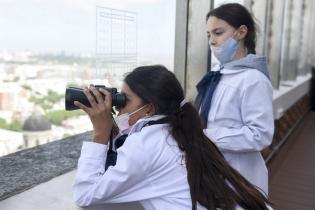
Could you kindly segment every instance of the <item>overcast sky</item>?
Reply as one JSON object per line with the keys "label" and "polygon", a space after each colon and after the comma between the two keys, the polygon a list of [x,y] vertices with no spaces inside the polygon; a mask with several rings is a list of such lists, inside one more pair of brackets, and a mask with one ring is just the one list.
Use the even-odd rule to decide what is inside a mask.
{"label": "overcast sky", "polygon": [[36,52],[59,52],[61,51],[79,53],[95,53],[96,21],[96,6],[101,6],[111,8],[136,12],[138,19],[138,54],[140,58],[146,59],[147,54],[168,57],[173,56],[175,23],[175,0],[0,0],[0,51],[13,51],[28,50]]}

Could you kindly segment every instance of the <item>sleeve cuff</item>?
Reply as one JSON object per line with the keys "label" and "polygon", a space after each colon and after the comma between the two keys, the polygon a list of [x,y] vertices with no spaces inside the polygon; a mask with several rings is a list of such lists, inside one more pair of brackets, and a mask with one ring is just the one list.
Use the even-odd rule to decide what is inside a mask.
{"label": "sleeve cuff", "polygon": [[84,141],[82,146],[81,153],[81,157],[87,158],[98,159],[106,159],[107,152],[108,148],[108,145],[96,143],[94,142],[88,142]]}
{"label": "sleeve cuff", "polygon": [[203,129],[204,134],[213,142],[215,142],[219,139],[216,139],[216,135],[214,134],[218,131],[217,130],[216,128],[210,128],[212,129],[207,128],[205,129]]}

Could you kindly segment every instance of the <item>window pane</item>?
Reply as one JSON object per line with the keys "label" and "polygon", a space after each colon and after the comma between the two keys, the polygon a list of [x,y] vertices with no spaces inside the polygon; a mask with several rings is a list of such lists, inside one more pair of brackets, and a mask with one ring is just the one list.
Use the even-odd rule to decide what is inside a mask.
{"label": "window pane", "polygon": [[300,38],[301,24],[302,2],[300,1],[286,0],[285,17],[285,28],[283,40],[284,40],[283,52],[283,61],[282,59],[283,64],[281,73],[281,80],[291,80],[291,81],[296,79],[298,66],[297,67],[298,57],[301,49],[300,44],[301,36]]}
{"label": "window pane", "polygon": [[65,111],[64,104],[65,90],[67,86],[83,87],[91,83],[119,87],[124,74],[139,65],[162,64],[173,70],[175,19],[175,0],[75,0],[57,0],[53,1],[45,0],[40,1],[34,0],[5,0],[0,2],[0,26],[5,32],[0,35],[0,82],[0,156],[29,147],[56,140],[92,129],[88,117],[81,111]]}
{"label": "window pane", "polygon": [[246,2],[246,6],[251,12],[254,16],[254,19],[256,23],[257,29],[257,36],[256,49],[256,53],[261,55],[266,54],[266,48],[265,50],[266,44],[266,32],[267,26],[266,24],[268,16],[267,10],[268,12],[269,1],[263,0],[251,0]]}
{"label": "window pane", "polygon": [[301,40],[300,38],[301,49],[299,54],[298,73],[299,75],[303,75],[309,73],[311,65],[311,59],[310,61],[312,51],[315,47],[314,43],[315,39],[313,37],[314,30],[315,28],[312,20],[314,20],[315,16],[313,10],[314,12],[314,5],[315,7],[314,1],[310,0],[303,0],[302,2],[301,0],[302,8],[302,17],[303,17],[301,21]]}
{"label": "window pane", "polygon": [[268,57],[271,78],[273,86],[277,89],[279,87],[280,75],[281,55],[282,37],[283,20],[284,4],[285,6],[284,1],[271,1],[270,5],[270,9],[269,18],[267,24],[267,29],[268,33],[267,40],[267,49],[266,53]]}

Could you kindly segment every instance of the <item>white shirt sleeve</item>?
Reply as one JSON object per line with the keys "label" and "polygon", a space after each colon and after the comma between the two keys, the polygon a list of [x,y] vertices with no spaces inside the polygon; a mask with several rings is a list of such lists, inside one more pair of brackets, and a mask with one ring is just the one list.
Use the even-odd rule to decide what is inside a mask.
{"label": "white shirt sleeve", "polygon": [[241,102],[240,106],[242,119],[239,120],[243,121],[243,126],[239,128],[219,127],[211,124],[208,128],[204,130],[205,135],[217,145],[222,151],[243,152],[260,151],[267,147],[272,141],[274,130],[274,123],[272,101],[272,88],[270,82],[260,80],[250,85],[245,89],[241,98]]}
{"label": "white shirt sleeve", "polygon": [[110,166],[105,173],[105,166],[107,151],[107,145],[104,145],[91,142],[84,142],[82,147],[81,154],[78,163],[78,168],[73,187],[75,203],[80,206],[86,206],[94,204],[128,202],[146,199],[152,196],[147,192],[151,187],[146,175],[147,159],[141,155],[143,154],[140,143],[134,142],[138,139],[130,139],[130,141],[126,141],[123,146],[117,150],[117,161],[115,166]]}

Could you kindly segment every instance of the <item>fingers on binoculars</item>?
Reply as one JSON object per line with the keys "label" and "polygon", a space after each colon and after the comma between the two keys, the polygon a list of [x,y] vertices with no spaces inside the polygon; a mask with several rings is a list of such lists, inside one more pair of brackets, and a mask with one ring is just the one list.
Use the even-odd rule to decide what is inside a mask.
{"label": "fingers on binoculars", "polygon": [[110,92],[104,89],[101,89],[100,87],[99,91],[103,93],[105,96],[104,102],[107,107],[111,107],[112,101],[112,96]]}
{"label": "fingers on binoculars", "polygon": [[84,88],[84,91],[83,91],[85,95],[93,108],[94,107],[97,105],[97,102],[91,94],[88,88]]}
{"label": "fingers on binoculars", "polygon": [[74,105],[75,105],[87,113],[88,113],[88,107],[87,107],[78,101],[74,101]]}
{"label": "fingers on binoculars", "polygon": [[101,90],[97,90],[94,86],[90,86],[90,88],[89,88],[92,92],[96,98],[97,101],[95,102],[98,104],[104,103],[104,100],[102,95],[99,91]]}

